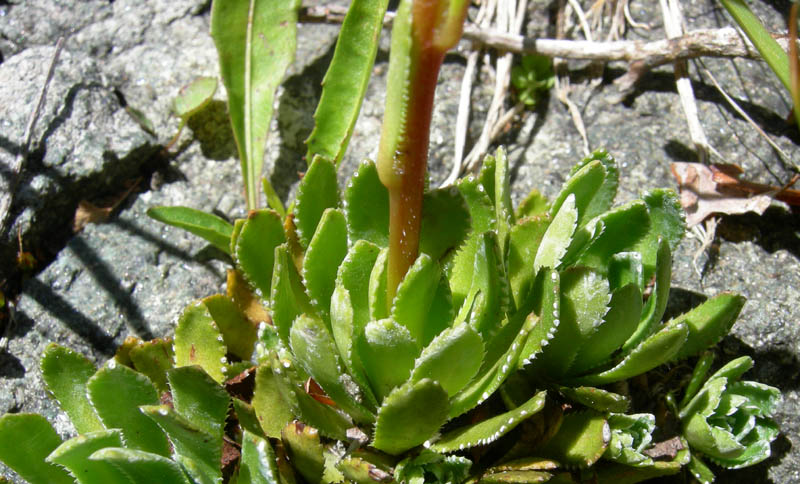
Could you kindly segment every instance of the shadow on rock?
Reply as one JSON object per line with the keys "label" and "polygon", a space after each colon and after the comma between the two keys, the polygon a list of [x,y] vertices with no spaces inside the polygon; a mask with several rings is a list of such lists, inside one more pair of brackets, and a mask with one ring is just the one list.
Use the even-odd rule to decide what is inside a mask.
{"label": "shadow on rock", "polygon": [[237,149],[233,132],[228,115],[228,110],[225,102],[218,100],[213,100],[202,109],[190,117],[187,123],[188,127],[192,130],[194,138],[200,143],[200,148],[204,157],[217,161],[223,161],[237,155]]}

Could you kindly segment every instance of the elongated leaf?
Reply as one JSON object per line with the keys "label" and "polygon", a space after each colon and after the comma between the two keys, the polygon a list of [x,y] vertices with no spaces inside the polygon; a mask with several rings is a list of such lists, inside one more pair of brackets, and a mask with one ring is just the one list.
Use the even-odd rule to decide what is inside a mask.
{"label": "elongated leaf", "polygon": [[89,398],[106,428],[120,428],[127,447],[165,456],[169,455],[169,445],[165,435],[153,421],[141,413],[139,407],[143,405],[155,405],[159,403],[158,393],[150,381],[144,376],[124,366],[115,364],[112,359],[88,381],[87,389]]}
{"label": "elongated leaf", "polygon": [[271,281],[273,272],[274,256],[275,247],[285,242],[286,238],[280,216],[272,210],[251,211],[236,240],[235,259],[237,265],[254,288],[258,296],[264,301],[271,292]]}
{"label": "elongated leaf", "polygon": [[336,169],[332,161],[321,157],[313,158],[308,170],[298,186],[296,199],[294,205],[294,220],[299,241],[305,250],[316,231],[324,211],[329,208],[336,208],[340,201],[337,182]]}
{"label": "elongated leaf", "polygon": [[576,466],[584,468],[591,466],[602,456],[609,442],[611,433],[606,420],[603,416],[591,411],[584,412],[574,412],[565,416],[557,434],[542,447],[537,450],[537,455],[549,457],[567,466]]}
{"label": "elongated leaf", "polygon": [[111,429],[79,435],[63,443],[47,457],[47,461],[64,467],[73,475],[79,484],[126,484],[130,482],[127,476],[110,463],[103,461],[95,461],[87,458],[96,451],[109,447],[119,447],[123,445],[119,429]]}
{"label": "elongated leaf", "polygon": [[470,216],[467,204],[458,189],[452,186],[426,192],[423,199],[423,209],[420,233],[420,252],[429,255],[433,260],[438,260],[449,250],[458,246],[463,241],[470,229]]}
{"label": "elongated leaf", "polygon": [[643,200],[647,204],[650,221],[650,227],[647,233],[637,245],[635,250],[642,254],[642,259],[645,280],[648,281],[657,270],[660,245],[659,239],[665,239],[671,251],[675,251],[686,230],[685,213],[680,204],[678,196],[673,190],[665,189],[656,189],[645,194]]}
{"label": "elongated leaf", "polygon": [[221,472],[220,465],[222,445],[222,436],[216,437],[208,434],[180,415],[168,405],[142,406],[142,412],[158,424],[168,436],[172,446],[174,459],[185,468],[194,481],[200,484],[213,484],[221,480]]}
{"label": "elongated leaf", "polygon": [[425,254],[421,254],[408,271],[398,287],[396,296],[392,306],[392,320],[406,327],[420,348],[428,344],[430,340],[425,337],[434,335],[427,335],[425,324],[427,320],[426,315],[434,298],[441,274],[438,264],[430,257]]}
{"label": "elongated leaf", "polygon": [[267,365],[263,365],[258,368],[256,375],[255,388],[252,400],[252,405],[261,428],[268,437],[275,438],[279,438],[281,431],[294,417],[289,407],[284,401],[280,391],[277,386],[276,377],[273,373],[271,366]]}
{"label": "elongated leaf", "polygon": [[389,219],[389,200],[388,191],[380,181],[375,163],[367,160],[360,165],[348,183],[344,196],[344,203],[348,229],[348,233],[351,243],[360,240],[364,240],[381,247],[388,247]]}
{"label": "elongated leaf", "polygon": [[184,120],[188,118],[199,111],[210,102],[216,91],[218,82],[215,77],[198,77],[189,84],[183,87],[173,101],[173,110],[176,115]]}
{"label": "elongated leaf", "polygon": [[171,369],[168,373],[169,384],[172,391],[173,406],[178,414],[190,422],[196,427],[221,442],[225,423],[230,403],[230,399],[227,392],[199,367],[192,366]]}
{"label": "elongated leaf", "polygon": [[235,484],[280,484],[283,482],[279,477],[278,469],[275,455],[270,443],[265,439],[254,434],[248,431],[245,431],[242,438],[242,450],[238,477]]}
{"label": "elongated leaf", "polygon": [[176,366],[200,365],[212,378],[219,382],[225,380],[224,369],[227,362],[226,356],[227,352],[223,338],[206,307],[201,301],[187,307],[179,319],[175,331],[175,341],[174,346]]}
{"label": "elongated leaf", "polygon": [[537,189],[532,189],[530,193],[523,200],[518,206],[515,213],[518,220],[530,217],[537,217],[545,214],[549,212],[549,202],[545,196],[540,193]]}
{"label": "elongated leaf", "polygon": [[607,269],[609,259],[617,253],[632,249],[648,230],[650,222],[646,204],[641,201],[634,201],[629,204],[604,213],[599,219],[603,225],[603,231],[594,238],[579,257],[577,263],[596,269],[605,273]]}
{"label": "elongated leaf", "polygon": [[160,207],[153,207],[147,210],[147,215],[156,220],[185,230],[204,239],[227,254],[231,253],[230,245],[234,226],[218,216],[188,207],[178,206],[162,206]]}
{"label": "elongated leaf", "polygon": [[533,271],[537,272],[544,267],[557,268],[566,252],[576,228],[579,214],[575,205],[575,197],[570,193],[559,207],[559,211],[554,214],[553,219],[544,234],[533,262]]}
{"label": "elongated leaf", "polygon": [[324,79],[322,94],[314,116],[315,120],[314,129],[306,142],[308,146],[307,160],[313,160],[316,155],[320,155],[338,166],[349,142],[371,75],[388,0],[356,0],[351,3],[342,25],[332,60]]}
{"label": "elongated leaf", "polygon": [[395,455],[425,442],[434,436],[447,419],[449,407],[447,394],[439,384],[429,379],[424,379],[417,382],[409,382],[395,389],[384,401],[379,411],[372,445],[379,450]]}
{"label": "elongated leaf", "polygon": [[595,161],[599,161],[605,170],[605,176],[601,185],[593,197],[591,204],[587,206],[585,211],[582,216],[588,221],[610,209],[615,198],[619,182],[619,172],[617,162],[607,151],[601,149],[595,151],[576,164],[570,171],[570,177],[573,176],[585,166]]}
{"label": "elongated leaf", "polygon": [[340,210],[332,209],[327,209],[324,213],[303,261],[302,275],[311,304],[326,321],[329,317],[331,298],[335,285],[338,268],[347,253],[347,235],[346,222],[343,214]]}
{"label": "elongated leaf", "polygon": [[559,392],[566,397],[587,407],[602,413],[608,412],[623,413],[628,411],[630,404],[629,398],[625,396],[607,391],[599,388],[579,386],[580,387],[559,387]]}
{"label": "elongated leaf", "polygon": [[519,471],[504,471],[489,473],[482,476],[478,483],[481,484],[534,484],[547,482],[551,480],[553,474],[547,472],[531,470],[523,470]]}
{"label": "elongated leaf", "polygon": [[282,244],[275,248],[274,269],[271,285],[270,307],[272,321],[284,343],[288,344],[289,331],[294,320],[300,314],[311,311],[310,302],[302,283],[301,278],[293,262],[287,244]]}
{"label": "elongated leaf", "polygon": [[545,403],[546,392],[542,391],[520,406],[512,410],[467,427],[454,430],[444,435],[430,448],[438,452],[452,452],[480,445],[485,445],[495,441],[512,430],[524,420],[542,409]]}
{"label": "elongated leaf", "polygon": [[138,450],[123,448],[115,448],[111,447],[98,450],[89,456],[89,460],[105,461],[113,465],[123,473],[128,476],[131,482],[138,483],[181,484],[190,484],[180,467],[176,462],[160,455]]}
{"label": "elongated leaf", "polygon": [[318,431],[315,429],[295,420],[284,427],[281,433],[281,439],[296,470],[310,483],[316,483],[321,482],[324,470],[324,460],[323,449]]}
{"label": "elongated leaf", "polygon": [[61,439],[46,419],[40,415],[19,413],[3,415],[0,419],[0,461],[13,470],[31,484],[69,484],[74,481],[65,470],[55,465],[45,462],[46,457],[61,444]]}
{"label": "elongated leaf", "polygon": [[700,352],[719,342],[728,333],[735,322],[746,300],[743,296],[730,293],[721,293],[703,303],[699,306],[667,323],[669,325],[680,324],[684,322],[688,325],[689,333],[686,343],[675,356],[675,359],[682,359]]}
{"label": "elongated leaf", "polygon": [[160,393],[168,391],[166,372],[173,367],[174,361],[174,356],[173,343],[171,339],[156,339],[143,342],[131,349],[129,355],[136,371],[145,374],[154,384]]}
{"label": "elongated leaf", "polygon": [[480,368],[484,351],[484,345],[479,335],[465,322],[455,327],[446,329],[441,333],[424,349],[414,365],[411,380],[416,382],[426,377],[438,382],[447,393],[451,397],[467,385],[477,373]]}
{"label": "elongated leaf", "polygon": [[396,387],[407,381],[414,366],[415,358],[419,355],[420,351],[416,341],[406,327],[401,325],[390,319],[369,322],[357,343],[357,349],[373,391],[379,400],[383,399]]}
{"label": "elongated leaf", "polygon": [[243,360],[250,359],[257,339],[257,326],[248,320],[233,300],[224,295],[219,294],[205,298],[203,302],[222,335],[228,352]]}
{"label": "elongated leaf", "polygon": [[625,343],[622,348],[624,353],[628,352],[656,330],[664,313],[668,301],[671,282],[671,270],[672,260],[668,240],[661,238],[657,240],[658,249],[657,254],[657,265],[655,275],[655,283],[651,294],[643,309],[640,322],[636,330]]}
{"label": "elongated leaf", "polygon": [[[258,208],[257,188],[262,168],[265,144],[273,111],[274,94],[289,64],[293,61],[296,44],[296,31],[298,0],[231,0],[212,2],[211,31],[219,56],[221,75],[228,94],[229,112],[242,166],[248,209]],[[267,194],[270,206],[284,216],[283,207],[273,190]]]}
{"label": "elongated leaf", "polygon": [[86,396],[86,383],[96,370],[93,364],[83,356],[66,348],[51,344],[46,349],[41,361],[42,377],[49,390],[69,417],[79,434],[105,429]]}
{"label": "elongated leaf", "polygon": [[382,249],[377,258],[370,274],[368,289],[369,317],[370,320],[377,320],[387,318],[389,315],[390,306],[387,300],[387,293],[388,249]]}
{"label": "elongated leaf", "polygon": [[526,300],[532,288],[536,275],[536,271],[531,261],[535,258],[544,235],[550,223],[549,217],[543,216],[542,217],[528,218],[521,220],[510,229],[507,262],[510,283],[515,302],[518,307]]}
{"label": "elongated leaf", "polygon": [[555,215],[560,211],[562,206],[571,195],[574,196],[574,206],[578,213],[577,223],[579,227],[587,223],[590,219],[586,216],[591,211],[589,210],[595,196],[603,185],[606,175],[606,170],[601,160],[595,160],[590,162],[575,172],[565,183],[561,191],[552,204],[550,208],[550,214],[555,220]]}
{"label": "elongated leaf", "polygon": [[525,368],[534,361],[533,369],[540,366],[536,360],[555,336],[557,329],[560,324],[560,297],[561,293],[559,272],[551,269],[543,269],[537,276],[534,296],[538,299],[535,310],[540,316],[533,313],[527,318],[538,318],[525,341],[517,362],[518,368]]}

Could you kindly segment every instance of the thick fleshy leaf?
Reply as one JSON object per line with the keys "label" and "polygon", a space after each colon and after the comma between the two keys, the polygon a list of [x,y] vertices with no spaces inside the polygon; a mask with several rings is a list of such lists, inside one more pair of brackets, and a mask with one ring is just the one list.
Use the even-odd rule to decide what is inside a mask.
{"label": "thick fleshy leaf", "polygon": [[743,296],[731,293],[721,293],[688,312],[677,317],[666,324],[669,325],[685,323],[689,329],[689,334],[686,342],[676,355],[674,359],[682,359],[700,352],[716,344],[728,333],[735,322],[746,300]]}
{"label": "thick fleshy leaf", "polygon": [[501,249],[505,252],[508,234],[512,225],[515,223],[515,216],[511,200],[510,179],[510,172],[507,154],[503,147],[499,147],[495,153],[494,182],[494,203],[497,223],[496,227]]}
{"label": "thick fleshy leaf", "polygon": [[294,221],[299,241],[305,250],[315,233],[324,211],[329,208],[336,208],[340,201],[336,173],[336,168],[331,160],[316,156],[313,160],[298,187],[294,207]]}
{"label": "thick fleshy leaf", "polygon": [[512,430],[524,420],[543,409],[547,392],[541,391],[525,403],[512,410],[467,427],[454,430],[444,434],[430,449],[439,452],[452,452],[480,445],[486,445],[495,441]]}
{"label": "thick fleshy leaf", "polygon": [[532,484],[549,482],[554,475],[548,472],[531,470],[513,470],[509,471],[488,472],[481,477],[477,484]]}
{"label": "thick fleshy leaf", "polygon": [[236,304],[231,299],[224,295],[213,295],[202,300],[221,333],[228,352],[243,360],[248,360],[252,355],[257,337],[257,326],[247,319]]}
{"label": "thick fleshy leaf", "polygon": [[658,240],[657,264],[655,275],[655,282],[651,294],[642,310],[641,319],[638,327],[621,348],[625,355],[654,332],[658,327],[667,305],[671,280],[671,271],[672,259],[669,244],[666,239],[662,238]]}
{"label": "thick fleshy leaf", "polygon": [[295,318],[302,313],[311,311],[310,301],[306,293],[300,276],[293,262],[287,244],[282,244],[275,248],[274,268],[271,286],[270,305],[272,320],[282,340],[288,345],[289,330]]}
{"label": "thick fleshy leaf", "polygon": [[296,470],[310,483],[317,483],[321,482],[324,469],[323,447],[317,430],[296,420],[287,425],[281,432],[281,439]]}
{"label": "thick fleshy leaf", "polygon": [[389,317],[390,306],[387,300],[387,293],[388,249],[382,249],[377,258],[371,272],[368,287],[369,319],[373,321]]}
{"label": "thick fleshy leaf", "polygon": [[143,342],[131,349],[129,355],[136,371],[145,374],[154,384],[160,393],[168,391],[166,372],[174,366],[174,354],[173,343],[171,339],[155,339]]}
{"label": "thick fleshy leaf", "polygon": [[598,189],[592,199],[591,204],[587,206],[585,211],[582,215],[587,221],[605,212],[611,208],[618,188],[619,172],[616,160],[605,150],[600,149],[595,151],[587,157],[576,164],[570,171],[570,177],[573,176],[585,166],[597,160],[602,164],[605,170],[605,176],[602,184]]}
{"label": "thick fleshy leaf", "polygon": [[373,447],[393,455],[398,454],[418,445],[422,444],[435,435],[448,418],[449,403],[447,393],[439,384],[429,379],[414,382],[410,381],[394,390],[384,400],[379,410],[374,434]]}
{"label": "thick fleshy leaf", "polygon": [[306,143],[308,147],[307,159],[311,160],[315,155],[319,155],[333,162],[338,166],[349,142],[372,71],[385,12],[388,4],[387,0],[357,0],[351,3],[342,25],[332,60],[324,79],[322,94],[314,115],[315,126]]}
{"label": "thick fleshy leaf", "polygon": [[227,352],[222,335],[213,320],[206,306],[201,302],[196,302],[185,309],[178,321],[175,331],[175,341],[174,346],[176,366],[182,366],[199,365],[213,378],[218,382],[224,381],[224,369],[227,362],[226,356]]}
{"label": "thick fleshy leaf", "polygon": [[199,367],[192,366],[171,369],[167,374],[172,394],[172,402],[176,412],[190,422],[194,426],[221,441],[225,422],[230,404],[230,399],[227,392]]}
{"label": "thick fleshy leaf", "polygon": [[335,343],[327,328],[323,322],[317,318],[306,315],[300,315],[295,321],[290,333],[290,342],[293,354],[297,362],[322,388],[331,399],[357,422],[366,424],[374,421],[374,415],[359,402],[361,395],[352,393],[357,389],[345,371],[337,351]]}
{"label": "thick fleshy leaf", "polygon": [[182,465],[194,481],[200,484],[213,484],[221,480],[222,475],[220,466],[222,446],[222,435],[212,436],[197,427],[194,423],[180,415],[168,405],[141,406],[143,413],[155,421],[169,437],[173,453],[173,459]]}
{"label": "thick fleshy leaf", "polygon": [[[596,473],[597,482],[608,482],[616,484],[634,484],[665,476],[669,476],[677,474],[681,471],[682,467],[680,463],[671,461],[656,461],[651,466],[637,467],[621,464],[615,464],[598,466]],[[702,484],[707,481],[701,481]]]}
{"label": "thick fleshy leaf", "polygon": [[714,482],[715,476],[709,467],[697,456],[693,454],[690,459],[687,468],[692,475],[702,484],[710,484]]}
{"label": "thick fleshy leaf", "polygon": [[645,194],[643,200],[647,204],[650,220],[650,227],[648,232],[637,245],[635,250],[642,254],[645,281],[648,281],[657,270],[657,266],[661,264],[658,254],[660,250],[659,238],[666,240],[672,252],[676,249],[686,230],[685,217],[684,211],[680,204],[678,196],[673,190],[665,189],[656,189]]}
{"label": "thick fleshy leaf", "polygon": [[190,484],[179,464],[169,458],[156,454],[134,449],[109,447],[97,451],[89,456],[89,460],[103,461],[113,465],[135,483],[156,482],[160,484]]}
{"label": "thick fleshy leaf", "polygon": [[238,236],[234,255],[236,264],[253,287],[260,298],[264,301],[271,293],[271,282],[273,270],[275,248],[286,241],[283,225],[280,216],[274,210],[251,211]]}
{"label": "thick fleshy leaf", "polygon": [[261,428],[267,437],[279,438],[281,430],[294,418],[291,410],[285,402],[278,387],[278,383],[270,365],[262,365],[257,369],[255,387],[252,403]]}
{"label": "thick fleshy leaf", "polygon": [[534,274],[544,267],[557,268],[566,252],[576,228],[579,213],[575,205],[575,196],[570,193],[560,205],[558,211],[553,216],[552,221],[548,227],[539,245],[533,264]]}
{"label": "thick fleshy leaf", "polygon": [[457,322],[466,320],[482,337],[486,341],[490,340],[497,332],[506,315],[511,309],[513,304],[510,287],[506,274],[496,234],[492,232],[487,232],[478,238],[472,272],[472,284],[465,300],[456,317]]}
{"label": "thick fleshy leaf", "polygon": [[510,284],[515,302],[518,307],[522,305],[529,295],[536,277],[534,266],[531,262],[535,258],[544,235],[550,223],[549,216],[544,216],[522,219],[515,225],[511,227],[509,235],[509,245],[507,257],[507,264]]}
{"label": "thick fleshy leaf", "polygon": [[72,350],[51,343],[45,350],[40,365],[43,379],[49,391],[58,402],[61,408],[66,412],[79,434],[95,431],[105,430],[103,425],[88,400],[86,394],[86,385],[88,380],[96,371],[95,367],[88,359]]}
{"label": "thick fleshy leaf", "polygon": [[610,431],[607,421],[602,415],[589,411],[575,412],[565,415],[561,425],[556,435],[536,451],[537,455],[549,457],[566,466],[586,468],[594,464],[604,454],[610,439]]}
{"label": "thick fleshy leaf", "polygon": [[359,355],[372,388],[379,400],[383,400],[393,389],[408,380],[414,365],[415,360],[420,354],[419,346],[407,328],[388,318],[371,322],[366,325],[364,332],[356,343]]}
{"label": "thick fleshy leaf", "polygon": [[[274,0],[268,1],[240,0],[238,1],[216,2],[212,5],[211,32],[219,55],[221,75],[228,94],[229,112],[242,166],[248,208],[253,209],[257,207],[257,188],[261,175],[266,139],[272,117],[274,96],[286,70],[293,60],[296,46],[297,11],[300,0]],[[282,204],[273,191],[268,187],[267,198],[274,209],[282,211]]]}
{"label": "thick fleshy leaf", "polygon": [[122,447],[123,443],[118,429],[106,430],[86,433],[75,437],[63,443],[48,456],[47,461],[64,467],[73,475],[79,484],[125,484],[130,482],[127,476],[109,462],[89,460],[88,457],[98,450],[109,447]]}
{"label": "thick fleshy leaf", "polygon": [[341,473],[342,478],[345,482],[358,484],[395,483],[391,478],[391,474],[377,465],[363,458],[355,456],[346,456],[337,462],[336,467]]}
{"label": "thick fleshy leaf", "polygon": [[302,274],[306,289],[312,305],[326,320],[329,316],[331,298],[334,289],[338,267],[347,254],[347,233],[346,222],[343,214],[340,210],[332,209],[327,209],[323,214],[313,238],[310,243],[303,262]]}
{"label": "thick fleshy leaf", "polygon": [[388,191],[380,181],[374,162],[364,161],[360,166],[349,182],[344,194],[344,205],[347,218],[348,234],[351,242],[362,240],[370,242],[380,247],[388,247],[389,221],[389,200]]}
{"label": "thick fleshy leaf", "polygon": [[437,260],[449,250],[459,246],[470,230],[470,215],[468,207],[463,197],[456,187],[451,186],[430,191],[424,194],[422,218],[420,232],[420,240],[419,251],[430,256],[433,260]]}
{"label": "thick fleshy leaf", "polygon": [[169,446],[166,437],[156,424],[138,409],[143,405],[159,405],[159,396],[154,386],[146,377],[125,366],[119,365],[110,360],[105,367],[99,370],[89,381],[87,387],[88,397],[106,428],[120,428],[127,448],[150,452],[165,456],[169,455]]}
{"label": "thick fleshy leaf", "polygon": [[518,206],[516,210],[516,218],[519,220],[530,217],[537,217],[545,214],[549,212],[549,202],[545,196],[540,193],[537,189],[532,189],[522,202]]}
{"label": "thick fleshy leaf", "polygon": [[200,237],[207,241],[227,254],[231,253],[230,245],[233,232],[233,225],[216,215],[188,207],[178,206],[163,206],[159,207],[153,207],[147,210],[148,216],[163,223],[180,228]]}
{"label": "thick fleshy leaf", "polygon": [[484,345],[479,335],[465,322],[457,326],[446,329],[441,333],[424,349],[415,363],[411,377],[411,381],[418,381],[424,378],[428,378],[439,383],[446,392],[451,397],[467,385],[477,373],[481,365],[484,352]]}
{"label": "thick fleshy leaf", "polygon": [[181,88],[178,95],[173,100],[173,112],[179,117],[185,120],[199,111],[210,102],[216,91],[218,83],[217,77],[198,77],[189,84]]}
{"label": "thick fleshy leaf", "polygon": [[[234,396],[231,400],[235,416],[239,423],[242,429],[250,432],[263,438],[267,437],[260,425],[255,409],[252,405]],[[271,368],[267,368],[267,372],[271,374]]]}
{"label": "thick fleshy leaf", "polygon": [[228,269],[226,281],[227,288],[226,293],[229,298],[234,301],[239,308],[252,323],[257,325],[270,320],[270,316],[262,301],[261,297],[256,295],[240,270],[236,269]]}
{"label": "thick fleshy leaf", "polygon": [[609,259],[615,254],[633,248],[646,232],[650,224],[646,203],[637,200],[626,205],[607,212],[599,216],[597,221],[602,223],[603,231],[595,236],[578,258],[577,264],[584,265],[606,273]]}
{"label": "thick fleshy leaf", "polygon": [[407,272],[397,289],[397,293],[393,302],[391,317],[394,321],[406,327],[420,348],[428,344],[433,335],[426,331],[425,324],[427,320],[426,315],[434,298],[441,275],[438,263],[426,254],[421,254]]}
{"label": "thick fleshy leaf", "polygon": [[45,458],[61,444],[61,439],[46,419],[40,415],[18,413],[5,415],[0,418],[0,461],[13,470],[31,484],[69,484],[74,482],[67,472],[56,465],[45,462]]}
{"label": "thick fleshy leaf", "polygon": [[637,467],[650,466],[654,463],[652,458],[642,452],[650,446],[652,439],[652,433],[655,428],[655,416],[651,414],[610,414],[607,419],[611,432],[611,438],[605,453],[604,458],[620,463]]}
{"label": "thick fleshy leaf", "polygon": [[626,396],[611,392],[595,387],[559,387],[558,390],[567,398],[599,412],[610,412],[623,413],[628,411],[630,404],[630,399]]}
{"label": "thick fleshy leaf", "polygon": [[560,211],[562,206],[570,196],[574,196],[574,206],[578,216],[576,220],[578,226],[582,226],[590,220],[587,216],[590,207],[595,196],[603,185],[606,177],[606,170],[601,160],[593,160],[583,166],[570,176],[563,186],[561,191],[554,200],[550,208],[550,214],[555,219],[556,214]]}
{"label": "thick fleshy leaf", "polygon": [[[561,294],[560,275],[555,269],[544,269],[538,272],[534,286],[534,298],[535,311],[539,314],[537,323],[533,326],[521,352],[517,364],[519,368],[525,367],[540,354],[555,336],[557,329],[560,324],[560,298]],[[539,366],[538,362],[533,366]]]}
{"label": "thick fleshy leaf", "polygon": [[280,484],[283,482],[279,477],[278,469],[275,455],[270,443],[265,439],[257,435],[245,430],[242,437],[242,448],[238,476],[235,484]]}
{"label": "thick fleshy leaf", "polygon": [[634,349],[616,366],[600,373],[570,380],[570,384],[587,385],[602,385],[632,377],[648,371],[670,360],[685,342],[689,331],[685,322],[665,327],[647,339]]}
{"label": "thick fleshy leaf", "polygon": [[[493,200],[480,180],[471,175],[459,182],[457,186],[468,206],[471,220],[473,233],[479,234],[495,228],[496,224],[496,213]],[[492,184],[494,179],[492,175]]]}
{"label": "thick fleshy leaf", "polygon": [[642,260],[641,254],[637,252],[620,252],[612,256],[608,263],[608,276],[610,288],[614,291],[629,284],[635,284],[640,290],[644,290],[645,284],[643,273]]}

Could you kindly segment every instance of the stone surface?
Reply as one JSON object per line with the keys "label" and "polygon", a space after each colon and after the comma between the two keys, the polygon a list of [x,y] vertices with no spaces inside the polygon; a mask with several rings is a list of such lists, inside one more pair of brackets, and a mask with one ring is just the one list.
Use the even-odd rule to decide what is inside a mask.
{"label": "stone surface", "polygon": [[[0,411],[41,411],[67,435],[70,427],[45,395],[38,372],[38,357],[50,341],[76,348],[101,364],[126,335],[165,336],[185,303],[221,291],[226,264],[196,238],[148,220],[144,213],[150,206],[182,204],[236,218],[243,213],[238,167],[221,89],[210,106],[191,120],[173,159],[154,158],[158,145],[171,138],[178,123],[170,114],[171,97],[194,76],[216,74],[216,58],[208,31],[208,2],[197,0],[134,2],[30,0],[0,5],[0,125],[0,160],[4,164],[14,155],[57,36],[70,34],[34,140],[41,160],[28,166],[15,211],[15,224],[2,245],[10,248],[18,225],[31,244],[47,245],[45,234],[66,230],[79,199],[97,200],[123,191],[127,181],[141,177],[139,188],[108,224],[89,226],[64,246],[52,239],[56,260],[24,285],[8,350],[0,353]],[[800,483],[800,395],[797,390],[800,379],[800,235],[800,217],[778,205],[762,216],[724,217],[711,252],[698,254],[699,240],[686,237],[674,257],[672,311],[682,310],[725,289],[740,292],[750,299],[733,331],[720,345],[721,360],[743,353],[754,357],[757,365],[746,377],[780,387],[785,396],[777,416],[784,434],[773,446],[775,457],[748,470],[722,474],[717,482]],[[669,67],[662,68],[640,80],[637,91],[622,103],[611,103],[617,92],[608,81],[594,88],[583,63],[574,62],[571,95],[582,113],[592,148],[606,147],[621,162],[620,202],[650,188],[675,185],[668,168],[671,161],[696,161]],[[291,196],[300,171],[305,169],[303,140],[307,137],[336,30],[333,26],[301,25],[297,59],[279,93],[266,158],[271,179],[282,197]],[[534,187],[551,196],[558,190],[572,165],[583,155],[579,136],[565,107],[552,95],[511,125],[500,141],[509,146],[515,202]],[[730,109],[705,74],[691,68],[701,118],[711,143],[726,160],[743,166],[749,178],[776,185],[786,181],[789,173],[766,143]],[[704,59],[703,65],[794,159],[798,159],[797,133],[782,122],[789,112],[782,89],[762,63]],[[443,66],[433,123],[430,168],[433,184],[445,178],[452,160],[452,133],[464,64],[456,54]],[[385,96],[388,38],[385,34],[371,83],[341,173],[344,178],[361,159],[375,156]],[[714,1],[683,2],[689,29],[726,25],[729,20]],[[628,38],[663,38],[657,3],[631,1],[631,14],[654,25],[650,31],[630,30]],[[476,136],[492,91],[486,74],[473,90],[474,112],[470,133]],[[147,134],[125,111],[124,104],[139,110],[153,124],[156,137]],[[783,25],[781,13],[757,2],[756,13],[776,29]],[[623,64],[606,68],[605,81],[625,73]],[[544,21],[528,25],[528,35],[547,34]],[[532,19],[547,19],[537,2]],[[39,233],[31,232],[30,225],[43,227]]]}

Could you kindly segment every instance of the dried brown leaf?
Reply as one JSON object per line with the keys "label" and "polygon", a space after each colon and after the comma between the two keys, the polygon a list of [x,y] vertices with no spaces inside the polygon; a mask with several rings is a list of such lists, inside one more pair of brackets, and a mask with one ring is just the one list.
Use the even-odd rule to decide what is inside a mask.
{"label": "dried brown leaf", "polygon": [[86,200],[80,201],[75,213],[73,221],[73,232],[77,233],[83,229],[88,223],[97,223],[95,224],[105,223],[109,218],[114,207],[99,207]]}

